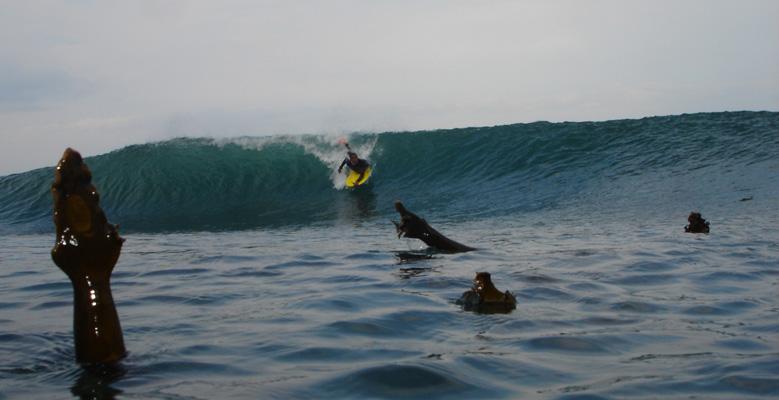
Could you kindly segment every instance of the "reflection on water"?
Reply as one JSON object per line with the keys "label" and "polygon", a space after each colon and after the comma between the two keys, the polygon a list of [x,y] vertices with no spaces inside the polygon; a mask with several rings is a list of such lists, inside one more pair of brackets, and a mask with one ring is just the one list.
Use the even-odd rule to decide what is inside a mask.
{"label": "reflection on water", "polygon": [[410,268],[401,268],[398,270],[398,274],[401,279],[409,279],[418,276],[424,276],[428,273],[432,272],[436,272],[439,268],[429,267],[412,267]]}
{"label": "reflection on water", "polygon": [[372,185],[369,184],[350,191],[349,194],[354,203],[354,208],[356,209],[358,217],[365,219],[371,218],[377,214],[376,205],[376,196],[372,189]]}
{"label": "reflection on water", "polygon": [[378,215],[377,208],[377,195],[373,192],[371,184],[354,189],[346,189],[340,193],[341,195],[336,198],[336,205],[338,220],[343,221],[365,221]]}
{"label": "reflection on water", "polygon": [[101,365],[87,366],[83,367],[75,382],[70,389],[72,394],[83,400],[111,399],[115,399],[122,391],[111,386],[121,379],[126,373],[126,369],[120,365],[113,366]]}
{"label": "reflection on water", "polygon": [[395,256],[396,256],[398,260],[398,264],[403,264],[432,259],[434,258],[434,253],[431,251],[401,251],[395,252]]}

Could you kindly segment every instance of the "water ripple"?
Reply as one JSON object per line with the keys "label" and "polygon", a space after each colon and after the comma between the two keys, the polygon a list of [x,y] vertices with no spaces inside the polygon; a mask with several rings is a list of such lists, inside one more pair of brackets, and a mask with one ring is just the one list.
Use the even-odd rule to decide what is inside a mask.
{"label": "water ripple", "polygon": [[615,343],[619,343],[620,341],[609,343],[607,346],[602,339],[587,337],[563,336],[558,336],[554,337],[545,337],[530,339],[523,342],[527,348],[537,351],[556,351],[574,353],[599,353],[606,354],[615,350],[610,349]]}
{"label": "water ripple", "polygon": [[489,397],[499,395],[498,391],[468,383],[444,371],[425,366],[413,365],[401,365],[391,364],[354,371],[321,384],[327,391],[337,396],[352,397],[389,398],[421,398],[454,396],[459,397]]}

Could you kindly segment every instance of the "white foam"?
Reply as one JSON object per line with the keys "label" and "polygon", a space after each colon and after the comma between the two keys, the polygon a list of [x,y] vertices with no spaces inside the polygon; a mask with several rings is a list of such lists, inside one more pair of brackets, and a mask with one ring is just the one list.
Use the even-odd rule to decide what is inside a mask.
{"label": "white foam", "polygon": [[350,144],[351,149],[364,159],[370,160],[379,135],[361,135],[358,143],[352,143],[358,134],[349,135],[283,135],[264,137],[246,137],[215,139],[214,143],[218,146],[229,144],[237,145],[245,149],[260,150],[271,144],[294,144],[302,147],[305,152],[314,156],[331,170],[330,179],[334,188],[340,190],[345,188],[346,172],[338,173],[338,167],[346,156],[346,150],[339,142],[339,138],[345,138]]}

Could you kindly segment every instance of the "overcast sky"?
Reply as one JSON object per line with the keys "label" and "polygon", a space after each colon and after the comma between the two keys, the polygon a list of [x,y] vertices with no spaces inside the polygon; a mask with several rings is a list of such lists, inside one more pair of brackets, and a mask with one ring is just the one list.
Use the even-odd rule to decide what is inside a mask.
{"label": "overcast sky", "polygon": [[2,144],[0,176],[54,164],[67,145],[90,156],[134,144],[180,136],[226,136],[432,129],[538,121],[601,120],[708,111],[779,110],[779,1],[455,1],[434,0],[274,1],[89,1],[0,1],[0,137]]}

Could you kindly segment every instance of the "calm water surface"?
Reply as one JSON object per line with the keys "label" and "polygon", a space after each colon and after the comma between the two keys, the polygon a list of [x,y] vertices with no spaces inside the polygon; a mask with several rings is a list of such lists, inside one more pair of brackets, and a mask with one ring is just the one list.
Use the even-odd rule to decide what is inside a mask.
{"label": "calm water surface", "polygon": [[[453,238],[481,248],[473,253],[436,255],[432,258],[403,263],[396,253],[420,248],[421,242],[397,238],[387,220],[344,215],[335,223],[295,228],[177,234],[129,234],[111,282],[129,354],[117,371],[88,372],[75,365],[72,340],[72,290],[65,276],[49,259],[53,235],[3,236],[0,244],[0,399],[98,398],[189,399],[234,398],[482,398],[601,399],[636,398],[774,398],[779,395],[779,255],[776,214],[735,213],[726,222],[713,220],[712,235],[681,234],[685,214],[645,221],[638,226],[617,221],[594,223],[593,219],[549,213],[453,223],[430,223]],[[514,291],[520,304],[513,313],[488,315],[462,311],[454,302],[469,286],[476,271],[490,271],[498,289]]]}

